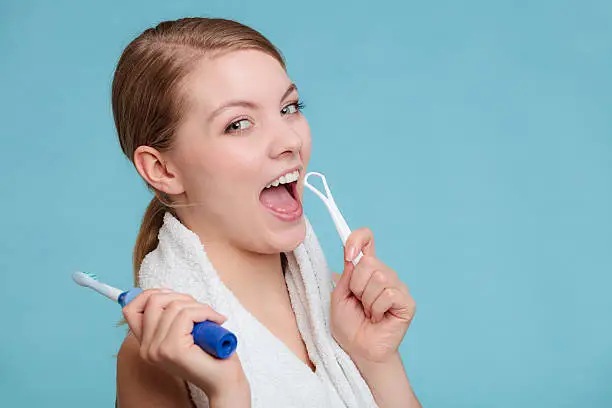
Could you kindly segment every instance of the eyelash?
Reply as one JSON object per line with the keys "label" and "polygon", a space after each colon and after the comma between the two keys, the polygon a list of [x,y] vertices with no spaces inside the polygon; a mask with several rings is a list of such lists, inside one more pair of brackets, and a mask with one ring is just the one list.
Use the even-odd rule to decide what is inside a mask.
{"label": "eyelash", "polygon": [[[240,122],[244,120],[249,120],[249,117],[243,117],[235,120],[228,124],[225,128],[224,132],[229,134],[234,133],[239,133],[247,131],[249,129],[230,129],[233,125]],[[296,108],[296,112],[292,113],[293,114],[288,113],[285,115],[299,114],[305,107],[305,105],[300,98],[299,100],[286,104],[281,110],[285,109],[294,104]]]}

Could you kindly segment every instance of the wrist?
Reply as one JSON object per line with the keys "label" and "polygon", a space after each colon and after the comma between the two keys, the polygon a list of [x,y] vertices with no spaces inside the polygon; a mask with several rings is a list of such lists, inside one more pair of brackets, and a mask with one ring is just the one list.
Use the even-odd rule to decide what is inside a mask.
{"label": "wrist", "polygon": [[356,365],[361,371],[373,372],[383,372],[387,371],[391,368],[404,370],[403,365],[402,359],[399,351],[395,351],[395,352],[388,356],[383,359],[378,360],[374,360],[365,358],[353,358],[353,360]]}
{"label": "wrist", "polygon": [[383,360],[353,359],[356,365],[371,391],[378,406],[382,408],[393,407],[403,407],[420,408],[421,406],[413,391],[409,381],[399,352],[396,352]]}

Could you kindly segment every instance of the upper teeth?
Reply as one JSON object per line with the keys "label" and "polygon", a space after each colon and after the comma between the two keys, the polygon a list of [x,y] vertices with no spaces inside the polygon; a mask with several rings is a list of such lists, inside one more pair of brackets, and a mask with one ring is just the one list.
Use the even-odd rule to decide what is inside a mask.
{"label": "upper teeth", "polygon": [[291,172],[281,176],[277,179],[272,182],[273,183],[268,184],[265,188],[269,188],[273,186],[275,187],[279,185],[280,184],[285,184],[297,181],[299,177],[299,171],[297,170],[292,172]]}

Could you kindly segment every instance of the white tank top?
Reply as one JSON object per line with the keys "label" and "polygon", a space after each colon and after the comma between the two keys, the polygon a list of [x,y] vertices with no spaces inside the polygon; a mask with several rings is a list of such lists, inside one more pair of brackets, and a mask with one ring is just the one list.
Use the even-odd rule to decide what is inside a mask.
{"label": "white tank top", "polygon": [[[250,356],[248,360],[241,361],[245,371],[252,374],[248,378],[250,386],[252,399],[252,407],[280,407],[345,408],[344,404],[331,384],[325,376],[319,375],[318,370],[312,371],[310,367],[293,353],[286,345],[244,307],[229,289],[221,283],[221,291],[226,297],[231,309],[232,316],[224,326],[238,337],[238,355],[245,353]],[[205,394],[198,388],[191,384],[189,386],[194,403],[199,408],[209,407],[208,401]]]}

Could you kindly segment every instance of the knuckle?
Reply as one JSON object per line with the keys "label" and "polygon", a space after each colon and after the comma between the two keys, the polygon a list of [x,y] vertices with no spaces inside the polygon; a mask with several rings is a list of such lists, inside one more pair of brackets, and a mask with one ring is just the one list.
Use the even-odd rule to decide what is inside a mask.
{"label": "knuckle", "polygon": [[177,319],[186,320],[190,317],[190,314],[188,309],[187,308],[183,308],[178,312],[177,317]]}
{"label": "knuckle", "polygon": [[393,298],[394,294],[394,291],[390,288],[385,288],[382,294],[386,299],[390,299]]}
{"label": "knuckle", "polygon": [[372,263],[372,256],[368,254],[363,254],[362,258],[361,259],[358,264],[358,266],[363,267],[371,267]]}
{"label": "knuckle", "polygon": [[349,286],[350,289],[353,294],[359,299],[361,299],[363,294],[363,290],[360,289],[355,286],[357,285],[353,282],[351,282]]}
{"label": "knuckle", "polygon": [[159,356],[160,359],[164,361],[170,361],[174,359],[174,353],[172,348],[167,345],[167,343],[163,343],[165,344],[160,345],[158,352]]}
{"label": "knuckle", "polygon": [[371,231],[369,227],[361,227],[356,230],[357,233],[361,235],[366,235],[370,233],[371,233]]}
{"label": "knuckle", "polygon": [[184,301],[186,301],[191,302],[196,301],[194,297],[190,294],[184,294],[184,293],[180,295],[180,298]]}
{"label": "knuckle", "polygon": [[157,363],[161,362],[161,360],[158,352],[156,351],[158,350],[150,350],[148,353],[148,357],[149,361],[153,363]]}
{"label": "knuckle", "polygon": [[183,307],[182,302],[181,302],[177,300],[174,300],[170,302],[166,308],[166,310],[173,312],[179,312]]}
{"label": "knuckle", "polygon": [[146,348],[145,347],[141,347],[139,351],[139,355],[142,360],[149,362],[149,356]]}
{"label": "knuckle", "polygon": [[154,289],[147,289],[145,290],[141,293],[136,296],[144,299],[147,303],[151,301],[152,298],[156,295],[160,293],[160,290],[158,289],[152,288]]}
{"label": "knuckle", "polygon": [[357,267],[362,268],[372,269],[374,266],[373,258],[371,255],[365,254],[364,254],[361,259],[357,265]]}
{"label": "knuckle", "polygon": [[384,272],[380,270],[375,270],[372,275],[372,278],[375,283],[383,284],[387,282],[388,279]]}
{"label": "knuckle", "polygon": [[147,303],[147,308],[161,308],[162,302],[162,298],[159,293],[153,293],[150,297]]}
{"label": "knuckle", "polygon": [[372,244],[374,240],[374,234],[372,230],[368,227],[363,227],[362,230],[362,238],[370,242],[370,244]]}

